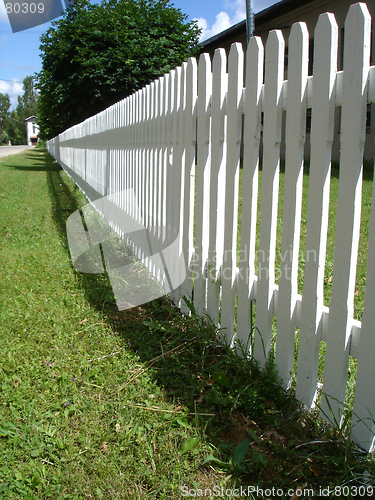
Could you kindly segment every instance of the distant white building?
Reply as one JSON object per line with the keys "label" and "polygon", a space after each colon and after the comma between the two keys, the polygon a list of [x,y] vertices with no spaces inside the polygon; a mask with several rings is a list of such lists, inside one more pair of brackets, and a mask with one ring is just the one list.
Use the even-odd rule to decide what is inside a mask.
{"label": "distant white building", "polygon": [[36,122],[36,116],[29,116],[31,117],[25,119],[26,125],[27,146],[35,146],[38,142],[39,127]]}

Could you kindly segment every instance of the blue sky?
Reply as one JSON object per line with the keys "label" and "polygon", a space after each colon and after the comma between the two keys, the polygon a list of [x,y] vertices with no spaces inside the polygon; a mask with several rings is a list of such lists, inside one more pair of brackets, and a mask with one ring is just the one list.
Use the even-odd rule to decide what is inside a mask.
{"label": "blue sky", "polygon": [[[9,93],[13,108],[17,103],[17,95],[22,94],[22,81],[25,76],[33,74],[41,70],[41,59],[39,54],[40,36],[49,28],[50,22],[21,32],[13,33],[4,6],[4,1],[0,0],[0,93]],[[246,0],[172,0],[173,5],[192,19],[198,19],[199,25],[203,28],[202,39],[206,39],[246,18]],[[253,12],[258,12],[274,4],[277,0],[253,0]]]}

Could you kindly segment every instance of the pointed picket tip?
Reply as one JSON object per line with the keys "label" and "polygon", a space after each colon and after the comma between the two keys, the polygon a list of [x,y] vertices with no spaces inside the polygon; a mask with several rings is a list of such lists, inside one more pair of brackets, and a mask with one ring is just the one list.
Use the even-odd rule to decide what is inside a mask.
{"label": "pointed picket tip", "polygon": [[[362,91],[367,84],[367,75],[370,57],[371,33],[371,18],[366,4],[362,3],[358,3],[350,6],[345,22],[345,42],[343,68],[345,73],[345,67],[350,67],[353,73],[362,74]],[[363,59],[358,56],[363,53]],[[365,61],[365,65],[362,63]]]}
{"label": "pointed picket tip", "polygon": [[179,66],[174,69],[176,70],[174,70],[177,76],[177,77],[181,77],[180,76],[182,72],[182,66]]}
{"label": "pointed picket tip", "polygon": [[197,61],[195,57],[189,57],[187,61],[187,69],[190,70],[195,70],[197,67]]}
{"label": "pointed picket tip", "polygon": [[276,29],[270,31],[267,39],[266,46],[266,60],[267,58],[267,52],[274,50],[274,47],[280,47],[284,48],[285,45],[285,41],[281,30]]}
{"label": "pointed picket tip", "polygon": [[[284,59],[285,41],[281,31],[279,30],[271,30],[269,34],[266,45],[266,55],[265,60],[266,74],[265,78],[266,88],[271,84],[271,88],[276,86],[278,95],[281,91],[282,83],[284,72]],[[269,80],[267,86],[267,76],[271,77],[272,83]]]}
{"label": "pointed picket tip", "polygon": [[[204,53],[200,55],[198,66],[198,88],[200,89],[198,93],[198,100],[201,102],[205,102],[208,106],[208,95],[212,91],[210,90],[212,77],[211,70],[211,61],[210,57],[208,53]],[[202,107],[198,110],[202,112]]]}
{"label": "pointed picket tip", "polygon": [[208,73],[211,69],[211,61],[210,57],[208,53],[202,53],[199,58],[198,68],[199,72],[203,71],[206,73]]}
{"label": "pointed picket tip", "polygon": [[181,109],[181,99],[183,98],[184,92],[184,87],[182,77],[183,79],[183,73],[182,68],[183,67],[179,66],[175,69],[176,73],[175,75],[174,90],[174,99],[173,106],[176,111],[180,109]]}
{"label": "pointed picket tip", "polygon": [[250,40],[248,46],[247,51],[252,50],[250,51],[255,51],[260,52],[264,50],[263,42],[262,41],[261,37],[257,36],[253,36]]}
{"label": "pointed picket tip", "polygon": [[193,106],[197,96],[197,61],[195,57],[190,57],[187,62],[186,69],[186,80],[187,88],[186,99],[186,103],[192,102]]}
{"label": "pointed picket tip", "polygon": [[185,102],[186,118],[186,133],[188,138],[187,141],[190,145],[193,143],[195,135],[196,120],[193,119],[194,111],[196,105],[197,93],[197,63],[196,58],[190,57],[187,62],[186,69],[186,97]]}
{"label": "pointed picket tip", "polygon": [[[335,87],[337,68],[338,40],[338,27],[334,15],[329,13],[320,15],[317,26],[314,32],[314,61],[313,74],[315,78],[313,86],[312,107],[316,111],[312,118],[312,126],[310,138],[311,144],[317,145],[323,140],[321,135],[325,136],[328,142],[325,146],[327,149],[324,157],[331,156],[331,144],[333,140],[334,128],[334,111]],[[324,165],[326,170],[328,166],[326,161],[320,157],[319,149],[315,146],[312,151],[312,160],[315,168],[321,169]],[[315,124],[318,120],[319,125]]]}
{"label": "pointed picket tip", "polygon": [[[371,22],[371,17],[366,4],[362,2],[360,2],[351,5],[348,12],[345,22],[345,32],[347,28],[349,23],[353,21],[357,23],[362,17],[363,21],[363,28],[366,22]],[[362,27],[358,26],[357,28],[358,30]]]}
{"label": "pointed picket tip", "polygon": [[235,42],[231,44],[231,47],[229,53],[229,57],[232,58],[234,57],[233,54],[236,53],[238,58],[243,57],[243,51],[242,44],[239,42]]}
{"label": "pointed picket tip", "polygon": [[219,48],[215,50],[212,67],[213,77],[213,93],[219,93],[220,106],[222,106],[223,100],[225,99],[225,95],[227,88],[227,75],[226,71],[227,65],[227,58],[225,49]]}
{"label": "pointed picket tip", "polygon": [[236,91],[237,95],[236,100],[238,106],[238,102],[241,97],[243,82],[244,58],[243,48],[241,43],[236,42],[231,45],[228,60],[228,91],[232,94],[234,85],[236,85]]}
{"label": "pointed picket tip", "polygon": [[216,48],[214,54],[213,61],[215,61],[215,59],[226,59],[226,52],[224,48]]}
{"label": "pointed picket tip", "polygon": [[[294,83],[303,80],[302,88],[306,85],[308,73],[308,51],[309,35],[306,23],[302,22],[293,23],[288,41],[289,43],[289,55],[290,61],[288,71],[288,81],[292,80],[290,89],[292,90]],[[293,91],[291,95],[295,95]],[[302,91],[304,94],[304,89]]]}
{"label": "pointed picket tip", "polygon": [[182,66],[179,66],[175,68],[175,74],[176,82],[177,80],[180,84],[182,73],[183,71]]}
{"label": "pointed picket tip", "polygon": [[246,55],[246,82],[249,82],[246,85],[246,91],[248,94],[253,87],[256,81],[257,91],[257,96],[259,97],[261,90],[261,85],[263,81],[264,52],[264,47],[262,41],[260,37],[251,37],[248,47]]}
{"label": "pointed picket tip", "polygon": [[295,36],[309,36],[309,31],[307,28],[307,24],[303,21],[299,21],[297,22],[292,24],[292,27],[290,31],[289,40],[292,35]]}
{"label": "pointed picket tip", "polygon": [[330,67],[333,65],[336,71],[337,65],[337,55],[338,33],[338,26],[335,17],[332,13],[325,13],[320,15],[314,32],[315,47],[314,48],[314,61],[316,61],[316,54],[322,52],[327,54],[326,60]]}
{"label": "pointed picket tip", "polygon": [[169,76],[169,84],[171,87],[175,84],[174,83],[176,76],[176,68],[171,70],[170,70],[168,74]]}
{"label": "pointed picket tip", "polygon": [[220,77],[220,82],[221,81],[225,80],[226,76],[226,72],[227,58],[226,54],[225,49],[221,48],[219,48],[215,50],[214,54],[212,67],[214,80],[215,79]]}
{"label": "pointed picket tip", "polygon": [[225,51],[226,50],[221,48],[215,50],[214,57],[212,63],[212,70],[215,75],[224,75],[225,72],[226,74],[227,59],[227,55]]}
{"label": "pointed picket tip", "polygon": [[298,41],[298,40],[307,36],[308,38],[309,34],[306,23],[304,22],[295,22],[297,23],[293,23],[290,33],[289,38],[289,46],[291,46],[291,43],[294,42]]}
{"label": "pointed picket tip", "polygon": [[[209,106],[210,98],[212,91],[212,81],[211,64],[211,60],[209,54],[204,53],[199,57],[198,70],[198,106],[197,111],[199,116],[203,116],[207,111]],[[198,122],[198,128],[200,125]]]}

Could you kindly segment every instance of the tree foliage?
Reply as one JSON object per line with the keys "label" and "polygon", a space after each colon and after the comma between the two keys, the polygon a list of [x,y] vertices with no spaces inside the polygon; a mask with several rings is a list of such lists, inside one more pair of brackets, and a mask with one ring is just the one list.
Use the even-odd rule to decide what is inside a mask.
{"label": "tree foliage", "polygon": [[23,81],[23,95],[18,97],[17,113],[20,119],[25,119],[31,116],[37,116],[38,110],[38,95],[36,90],[33,76],[26,76]]}
{"label": "tree foliage", "polygon": [[32,76],[26,76],[23,81],[23,95],[18,97],[18,104],[15,110],[10,110],[11,104],[10,99],[8,94],[0,94],[0,107],[1,129],[1,142],[6,143],[10,140],[13,145],[22,144],[20,145],[26,144],[26,128],[25,119],[33,115],[37,116],[38,112],[38,95],[35,88],[34,79]]}
{"label": "tree foliage", "polygon": [[6,129],[6,124],[9,117],[9,113],[10,105],[11,105],[9,96],[7,93],[5,94],[0,93],[0,144],[5,143],[9,140],[8,135]]}
{"label": "tree foliage", "polygon": [[99,112],[115,102],[129,95],[180,64],[196,52],[200,31],[195,22],[187,22],[187,16],[169,4],[169,0],[105,0],[99,5],[90,4],[89,0],[78,0],[68,7],[63,17],[54,23],[41,38],[42,71],[38,74],[38,87],[40,91],[39,121],[43,138],[51,138],[71,126]]}

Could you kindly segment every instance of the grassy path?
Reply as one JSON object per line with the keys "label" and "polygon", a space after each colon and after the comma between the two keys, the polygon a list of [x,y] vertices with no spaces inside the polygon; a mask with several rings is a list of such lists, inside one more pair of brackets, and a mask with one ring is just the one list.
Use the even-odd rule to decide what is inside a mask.
{"label": "grassy path", "polygon": [[[64,225],[69,215],[87,202],[67,176],[44,150],[34,150],[0,160],[0,288],[0,497],[7,500],[88,499],[183,499],[181,485],[191,488],[228,487],[235,484],[286,488],[306,484],[326,486],[360,478],[365,467],[375,467],[372,460],[357,452],[344,434],[338,434],[339,439],[322,441],[320,425],[315,415],[304,412],[292,396],[284,393],[276,384],[276,376],[271,366],[267,374],[261,374],[253,363],[234,356],[218,342],[214,330],[196,317],[182,319],[164,299],[118,314],[109,281],[105,275],[79,274],[72,269]],[[303,445],[316,439],[320,445]],[[208,455],[216,458],[203,464]]]}
{"label": "grassy path", "polygon": [[[65,220],[85,200],[66,176],[45,152],[36,150],[4,159],[0,165],[1,248],[0,375],[0,483],[4,498],[120,498],[145,498],[168,498],[172,498],[172,492],[189,474],[185,459],[178,452],[185,441],[194,436],[190,429],[179,424],[176,419],[185,413],[167,400],[147,370],[142,371],[143,364],[102,314],[103,305],[114,302],[109,284],[104,277],[76,274],[72,268],[65,233]],[[124,402],[135,405],[160,407],[166,411],[150,411],[124,406]]]}

